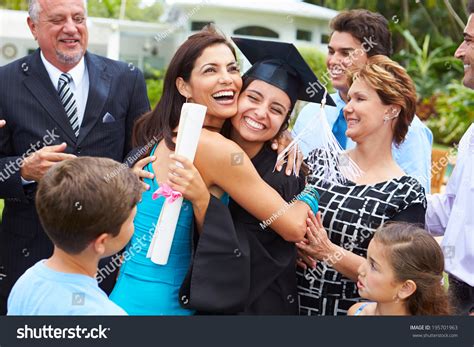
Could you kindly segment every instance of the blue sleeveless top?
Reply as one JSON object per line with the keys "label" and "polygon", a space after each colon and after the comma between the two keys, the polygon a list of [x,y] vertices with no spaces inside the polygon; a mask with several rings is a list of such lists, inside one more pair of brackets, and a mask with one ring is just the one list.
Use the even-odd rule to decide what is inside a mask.
{"label": "blue sleeveless top", "polygon": [[[144,180],[151,188],[147,191],[143,192],[142,199],[137,206],[137,211],[134,221],[134,234],[123,255],[124,260],[114,289],[109,298],[120,306],[130,315],[192,315],[194,311],[182,308],[179,303],[179,289],[189,268],[191,257],[191,227],[193,220],[193,210],[191,202],[184,200],[179,217],[167,265],[156,265],[150,259],[146,257],[161,210],[165,201],[165,197],[160,197],[156,200],[152,200],[152,194],[159,186],[155,178],[151,179],[145,178]],[[146,166],[145,170],[154,173],[151,163]],[[156,147],[155,145],[150,155],[154,154]]]}

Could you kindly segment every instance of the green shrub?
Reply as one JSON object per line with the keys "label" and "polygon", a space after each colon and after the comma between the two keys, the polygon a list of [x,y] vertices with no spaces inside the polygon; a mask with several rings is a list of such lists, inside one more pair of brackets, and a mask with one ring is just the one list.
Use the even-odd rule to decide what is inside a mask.
{"label": "green shrub", "polygon": [[165,71],[156,69],[146,66],[144,74],[145,76],[147,88],[147,92],[151,107],[153,108],[157,103],[161,97],[163,90],[163,82]]}
{"label": "green shrub", "polygon": [[446,91],[438,93],[434,101],[435,109],[435,114],[431,116],[427,123],[433,133],[436,142],[442,144],[450,146],[458,143],[463,135],[474,121],[474,91],[465,87],[459,82],[452,82],[446,86]]}
{"label": "green shrub", "polygon": [[327,72],[326,61],[326,54],[313,47],[309,47],[305,46],[306,47],[299,47],[298,50],[305,60],[321,82],[327,88],[329,93],[335,92],[334,91],[330,82],[329,76]]}
{"label": "green shrub", "polygon": [[457,46],[458,45],[448,38],[444,39],[442,46],[438,46],[434,48],[431,47],[431,36],[428,34],[424,36],[422,44],[419,44],[409,30],[404,30],[400,27],[396,27],[410,46],[408,50],[403,49],[393,57],[404,66],[416,85],[417,92],[421,99],[429,98],[434,94],[440,91],[444,91],[446,86],[451,80],[459,78],[462,74],[463,69],[460,61],[453,56]]}

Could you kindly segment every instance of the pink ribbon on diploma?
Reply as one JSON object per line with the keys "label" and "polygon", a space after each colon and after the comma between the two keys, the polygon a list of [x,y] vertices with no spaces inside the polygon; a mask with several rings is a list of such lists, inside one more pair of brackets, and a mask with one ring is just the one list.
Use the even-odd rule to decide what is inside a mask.
{"label": "pink ribbon on diploma", "polygon": [[181,193],[173,190],[170,186],[166,184],[162,184],[162,186],[155,191],[152,195],[152,199],[155,200],[162,196],[166,198],[167,198],[167,202],[172,203],[177,199],[183,196],[182,195]]}

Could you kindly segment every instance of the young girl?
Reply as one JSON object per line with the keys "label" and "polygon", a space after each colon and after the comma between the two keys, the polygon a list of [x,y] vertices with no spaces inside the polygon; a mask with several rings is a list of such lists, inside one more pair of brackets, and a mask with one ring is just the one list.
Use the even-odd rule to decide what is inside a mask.
{"label": "young girl", "polygon": [[[348,315],[450,315],[450,310],[447,294],[442,284],[444,264],[444,260],[442,251],[436,240],[425,231],[409,224],[395,223],[385,225],[377,230],[368,247],[367,260],[358,268],[359,275],[357,284],[360,296],[371,301],[354,304],[348,311]],[[314,231],[318,228],[310,227]],[[313,223],[318,223],[314,218]]]}

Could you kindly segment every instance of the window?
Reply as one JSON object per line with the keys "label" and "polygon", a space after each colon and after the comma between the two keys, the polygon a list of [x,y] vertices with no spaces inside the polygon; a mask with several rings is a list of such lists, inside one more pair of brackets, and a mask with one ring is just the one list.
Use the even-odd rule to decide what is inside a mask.
{"label": "window", "polygon": [[328,44],[329,42],[330,37],[329,34],[322,34],[321,37],[321,43],[324,44]]}
{"label": "window", "polygon": [[213,24],[215,22],[211,21],[195,21],[191,22],[191,31],[198,31],[202,30],[205,26],[211,23]]}
{"label": "window", "polygon": [[306,41],[312,42],[312,33],[311,31],[303,30],[297,30],[296,36],[297,40]]}
{"label": "window", "polygon": [[273,38],[279,38],[279,34],[276,32],[270,29],[264,27],[256,26],[246,26],[248,27],[243,27],[235,30],[234,33],[236,35],[255,36]]}

